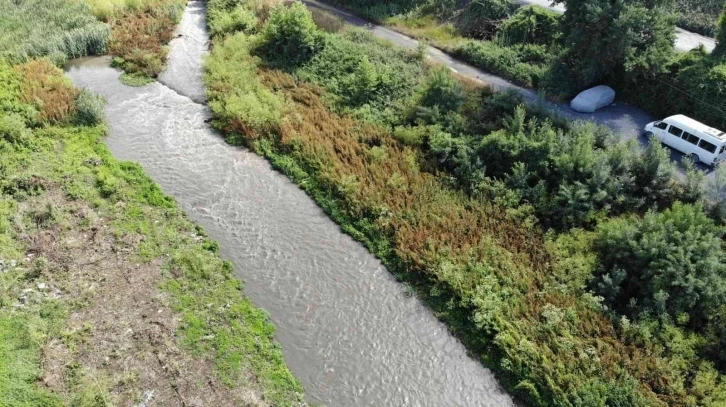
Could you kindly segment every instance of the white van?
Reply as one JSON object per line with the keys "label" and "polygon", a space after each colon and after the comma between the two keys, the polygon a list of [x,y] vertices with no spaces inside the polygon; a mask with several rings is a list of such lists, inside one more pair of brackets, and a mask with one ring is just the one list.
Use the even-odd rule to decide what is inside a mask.
{"label": "white van", "polygon": [[645,127],[646,136],[655,135],[660,142],[686,154],[696,163],[701,162],[710,166],[714,166],[726,158],[726,133],[701,123],[684,115],[675,115],[662,120],[649,123]]}

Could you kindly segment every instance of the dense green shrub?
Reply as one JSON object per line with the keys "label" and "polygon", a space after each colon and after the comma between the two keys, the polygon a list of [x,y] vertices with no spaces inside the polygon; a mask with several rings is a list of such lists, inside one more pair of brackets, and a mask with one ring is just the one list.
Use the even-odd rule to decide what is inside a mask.
{"label": "dense green shrub", "polygon": [[676,3],[676,10],[679,15],[678,26],[687,30],[701,34],[712,38],[715,34],[716,21],[723,7],[723,0],[678,0]]}
{"label": "dense green shrub", "polygon": [[568,86],[559,85],[558,91],[568,96],[599,82],[615,72],[621,73],[624,86],[630,86],[642,78],[665,72],[665,66],[673,56],[674,28],[673,16],[664,11],[663,0],[654,1],[612,2],[604,0],[565,0],[566,11],[562,23],[566,49],[557,68],[567,71],[562,78]]}
{"label": "dense green shrub", "polygon": [[262,34],[263,45],[261,51],[266,55],[267,60],[281,66],[294,67],[309,60],[324,47],[324,35],[317,27],[310,12],[302,3],[296,1],[288,7],[283,5],[274,8]]}
{"label": "dense green shrub", "polygon": [[713,51],[714,55],[721,56],[721,57],[726,56],[726,3],[724,3],[724,7],[723,11],[720,16],[716,30],[716,47]]}
{"label": "dense green shrub", "polygon": [[338,35],[326,35],[326,46],[309,61],[297,69],[296,75],[306,81],[314,83],[329,91],[329,96],[335,100],[336,106],[342,110],[354,112],[360,117],[368,117],[376,122],[387,123],[394,121],[391,117],[399,102],[407,99],[414,93],[419,82],[424,76],[423,64],[413,59],[404,51],[395,47],[385,46],[364,29],[352,29]]}
{"label": "dense green shrub", "polygon": [[250,10],[242,6],[238,6],[230,11],[215,9],[210,9],[208,18],[210,34],[213,36],[229,34],[238,31],[243,31],[248,32],[256,28],[258,21],[254,13]]}
{"label": "dense green shrub", "polygon": [[251,59],[250,52],[252,46],[251,41],[244,33],[237,33],[226,38],[223,43],[216,45],[217,50],[206,62],[206,79],[209,84],[207,91],[209,107],[214,110],[216,115],[225,123],[225,131],[252,137],[257,134],[267,132],[278,127],[280,123],[282,114],[282,103],[273,92],[262,85],[254,67],[250,63],[229,65],[228,61],[232,60],[241,61]]}
{"label": "dense green shrub", "polygon": [[506,19],[499,29],[497,37],[508,44],[533,44],[550,45],[556,42],[561,36],[559,25],[560,24],[561,14],[538,6],[525,6],[518,9],[511,18]]}
{"label": "dense green shrub", "polygon": [[516,8],[516,3],[511,0],[475,0],[468,3],[466,7],[460,10],[454,20],[454,24],[459,33],[466,37],[480,39],[488,39],[494,36],[498,28],[509,16],[513,14]]}
{"label": "dense green shrub", "polygon": [[[352,9],[366,17],[375,21],[382,21],[391,16],[406,14],[415,10],[416,8],[431,2],[430,0],[391,0],[387,1],[371,0],[331,0],[332,3],[341,5]],[[440,0],[433,0],[437,2]]]}
{"label": "dense green shrub", "polygon": [[0,24],[0,57],[15,63],[22,62],[33,57],[47,57],[60,66],[69,59],[88,55],[105,53],[110,32],[108,25],[97,20],[85,3],[72,0],[0,0],[0,9],[4,11]]}
{"label": "dense green shrub", "polygon": [[436,107],[444,113],[459,111],[464,102],[465,92],[464,87],[461,82],[452,75],[448,68],[442,67],[430,72],[423,85],[418,101],[418,105],[424,107],[432,108]]}
{"label": "dense green shrub", "polygon": [[104,115],[105,101],[102,96],[86,90],[82,90],[77,97],[76,102],[75,123],[84,126],[94,126],[104,122]]}
{"label": "dense green shrub", "polygon": [[469,40],[462,43],[458,48],[453,51],[454,55],[482,69],[505,77],[518,84],[535,89],[547,75],[547,65],[553,57],[543,46],[529,44],[509,46],[502,46],[490,41],[483,41]]}
{"label": "dense green shrub", "polygon": [[[703,329],[719,311],[722,305],[726,303],[726,257],[722,243],[723,229],[715,225],[701,207],[677,203],[662,213],[648,212],[642,219],[629,217],[612,220],[600,226],[595,245],[602,264],[597,281],[597,292],[605,297],[608,306],[633,317],[645,312],[658,316],[669,315],[675,320],[688,321],[689,326]],[[684,314],[689,317],[684,320]]]}

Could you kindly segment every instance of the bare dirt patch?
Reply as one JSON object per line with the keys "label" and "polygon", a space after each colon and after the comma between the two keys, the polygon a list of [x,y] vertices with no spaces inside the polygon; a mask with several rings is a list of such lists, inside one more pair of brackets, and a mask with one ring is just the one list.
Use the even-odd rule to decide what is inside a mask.
{"label": "bare dirt patch", "polygon": [[44,347],[42,366],[42,384],[69,401],[80,398],[95,405],[142,406],[266,406],[259,389],[252,386],[231,388],[219,381],[212,361],[192,355],[183,349],[176,334],[182,318],[171,310],[169,294],[160,288],[165,280],[162,270],[166,254],[148,263],[140,262],[137,255],[139,244],[145,239],[142,234],[117,234],[110,219],[103,216],[85,202],[67,200],[59,190],[51,190],[20,204],[18,217],[30,221],[23,239],[29,243],[26,262],[33,278],[20,293],[21,303],[54,300],[69,304],[71,309],[66,326],[61,335],[50,339]]}

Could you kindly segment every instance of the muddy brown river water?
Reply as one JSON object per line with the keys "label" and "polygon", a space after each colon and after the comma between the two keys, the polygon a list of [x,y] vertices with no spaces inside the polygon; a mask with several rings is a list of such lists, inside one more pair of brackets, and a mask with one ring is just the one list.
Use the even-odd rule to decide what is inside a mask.
{"label": "muddy brown river water", "polygon": [[140,88],[128,87],[119,82],[120,72],[109,67],[109,58],[92,58],[73,61],[67,73],[76,84],[102,94],[107,100],[106,114],[110,129],[106,142],[115,157],[140,163],[151,177],[206,229],[209,235],[220,242],[222,255],[233,262],[236,274],[245,281],[245,294],[270,314],[289,367],[304,385],[308,401],[329,406],[514,406],[512,399],[501,388],[490,371],[468,356],[465,349],[417,298],[411,298],[374,256],[340,230],[306,194],[258,156],[244,149],[229,146],[204,121],[211,115],[204,103],[201,62],[206,52],[208,38],[204,22],[204,3],[191,1],[178,28],[179,37],[172,42],[168,68],[157,82]]}

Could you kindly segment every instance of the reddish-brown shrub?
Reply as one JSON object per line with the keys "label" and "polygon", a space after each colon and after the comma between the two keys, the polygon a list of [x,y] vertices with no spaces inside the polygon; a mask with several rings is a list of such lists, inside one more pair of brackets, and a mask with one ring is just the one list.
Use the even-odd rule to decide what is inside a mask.
{"label": "reddish-brown shrub", "polygon": [[79,92],[63,74],[63,72],[49,61],[44,59],[29,61],[15,67],[16,71],[20,73],[24,79],[21,91],[21,101],[35,106],[38,111],[37,120],[42,123],[56,124],[69,122],[75,110],[75,101]]}

